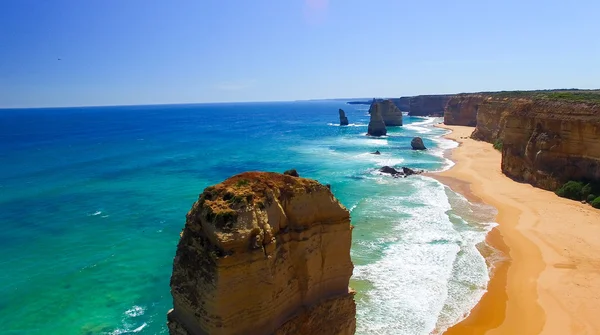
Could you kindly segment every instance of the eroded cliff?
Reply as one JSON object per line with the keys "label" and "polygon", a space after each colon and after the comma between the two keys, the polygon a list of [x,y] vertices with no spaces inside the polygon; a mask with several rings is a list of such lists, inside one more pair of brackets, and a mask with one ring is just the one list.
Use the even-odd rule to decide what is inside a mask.
{"label": "eroded cliff", "polygon": [[447,125],[476,126],[477,122],[477,112],[480,105],[489,97],[478,94],[461,94],[452,97],[448,102],[444,110],[444,123]]}
{"label": "eroded cliff", "polygon": [[232,177],[220,184],[206,188],[188,214],[175,257],[171,282],[174,309],[168,313],[168,325],[171,334],[340,334],[348,335],[355,333],[355,304],[352,292],[348,286],[353,267],[350,257],[351,229],[349,212],[336,200],[328,188],[312,180],[275,173],[249,172]]}
{"label": "eroded cliff", "polygon": [[409,109],[409,116],[443,116],[445,108],[452,95],[422,95],[420,96],[415,96],[410,98]]}
{"label": "eroded cliff", "polygon": [[[496,144],[502,149],[502,172],[516,180],[523,181],[545,189],[554,191],[565,182],[571,180],[600,181],[600,104],[594,103],[536,98],[522,98],[490,97],[480,102],[476,109],[477,117],[476,128],[471,137]],[[472,108],[472,104],[466,104],[462,106]],[[463,114],[470,114],[469,110]]]}

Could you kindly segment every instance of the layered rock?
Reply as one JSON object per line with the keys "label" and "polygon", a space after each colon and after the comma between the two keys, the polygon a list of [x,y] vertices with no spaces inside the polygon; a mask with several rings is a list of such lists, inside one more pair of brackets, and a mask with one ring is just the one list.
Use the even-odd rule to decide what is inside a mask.
{"label": "layered rock", "polygon": [[477,126],[477,114],[479,106],[487,99],[491,97],[480,94],[461,94],[453,97],[448,101],[444,111],[444,124],[449,125],[472,126]]}
{"label": "layered rock", "polygon": [[411,146],[413,150],[426,150],[426,148],[423,142],[422,138],[418,137],[414,137],[411,141]]}
{"label": "layered rock", "polygon": [[355,303],[348,285],[353,268],[350,257],[351,229],[349,212],[335,199],[328,187],[312,180],[275,173],[250,172],[237,175],[215,186],[206,188],[188,214],[175,257],[171,282],[174,309],[168,313],[168,325],[171,334],[187,335],[192,334],[355,334]]}
{"label": "layered rock", "polygon": [[579,180],[600,181],[600,105],[596,104],[567,101],[556,101],[544,99],[510,98],[491,97],[482,101],[477,109],[477,126],[471,137],[481,140],[502,144],[502,161],[501,166],[503,173],[516,180],[523,181],[548,190],[555,190],[567,180]]}
{"label": "layered rock", "polygon": [[374,99],[371,105],[369,112],[371,115],[374,108],[378,108],[381,114],[383,121],[386,126],[403,126],[403,115],[400,109],[389,99],[382,100],[378,100]]}
{"label": "layered rock", "polygon": [[371,105],[369,110],[370,116],[370,121],[368,127],[368,135],[373,136],[383,136],[387,134],[387,128],[382,116],[382,106],[381,102],[374,101]]}
{"label": "layered rock", "polygon": [[343,126],[348,125],[349,123],[348,119],[345,114],[344,110],[340,109],[339,110],[340,125]]}
{"label": "layered rock", "polygon": [[440,117],[444,115],[444,110],[446,106],[452,95],[422,95],[420,96],[410,97],[409,110],[409,116],[436,116]]}

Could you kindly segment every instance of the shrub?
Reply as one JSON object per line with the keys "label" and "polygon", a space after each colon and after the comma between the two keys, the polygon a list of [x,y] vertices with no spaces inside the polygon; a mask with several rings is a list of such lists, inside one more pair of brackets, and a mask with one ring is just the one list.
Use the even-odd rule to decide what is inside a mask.
{"label": "shrub", "polygon": [[583,186],[581,193],[582,191],[582,198],[585,199],[592,193],[592,185],[589,183],[588,183]]}
{"label": "shrub", "polygon": [[503,146],[503,142],[499,139],[496,139],[493,145],[494,149],[499,150],[497,151],[502,151]]}
{"label": "shrub", "polygon": [[561,187],[555,192],[558,196],[574,200],[581,200],[582,198],[582,190],[584,187],[583,183],[574,181],[569,181]]}
{"label": "shrub", "polygon": [[593,194],[589,194],[587,198],[587,202],[590,203],[592,203],[596,198],[597,197]]}
{"label": "shrub", "polygon": [[595,208],[600,209],[600,196],[598,197],[591,202],[591,205]]}

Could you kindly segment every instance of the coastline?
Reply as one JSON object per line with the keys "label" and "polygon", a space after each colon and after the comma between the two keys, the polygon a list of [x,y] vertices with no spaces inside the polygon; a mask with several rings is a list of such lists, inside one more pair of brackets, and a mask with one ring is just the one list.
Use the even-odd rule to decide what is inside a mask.
{"label": "coastline", "polygon": [[508,259],[496,262],[485,294],[465,319],[447,330],[444,334],[591,334],[600,333],[600,321],[596,316],[600,311],[600,275],[597,269],[600,264],[600,243],[596,237],[600,235],[600,211],[578,202],[557,197],[554,193],[516,182],[503,175],[500,169],[501,155],[491,144],[469,139],[474,127],[435,125],[453,131],[444,137],[456,141],[460,145],[449,152],[449,158],[455,163],[450,169],[442,172],[427,174],[474,202],[482,202],[498,209],[496,221],[499,225],[492,229],[486,238],[486,243],[500,252]]}

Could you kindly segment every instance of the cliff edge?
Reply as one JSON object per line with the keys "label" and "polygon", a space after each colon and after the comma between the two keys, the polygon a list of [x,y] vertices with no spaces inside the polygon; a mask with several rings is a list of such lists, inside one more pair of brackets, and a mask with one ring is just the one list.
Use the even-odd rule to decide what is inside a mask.
{"label": "cliff edge", "polygon": [[516,180],[526,182],[538,187],[553,191],[569,180],[593,182],[600,182],[600,93],[582,91],[568,92],[552,91],[536,92],[502,92],[485,95],[466,95],[454,97],[448,104],[445,114],[445,123],[450,124],[468,125],[477,124],[471,138],[492,143],[502,152],[501,170],[504,174]]}
{"label": "cliff edge", "polygon": [[176,252],[171,280],[171,290],[174,308],[167,314],[170,334],[184,335],[263,334],[332,334],[349,335],[355,332],[355,304],[352,292],[348,286],[353,267],[350,257],[351,231],[349,212],[338,202],[327,187],[313,180],[275,173],[259,172],[248,172],[234,176],[219,184],[206,188],[189,212]]}

